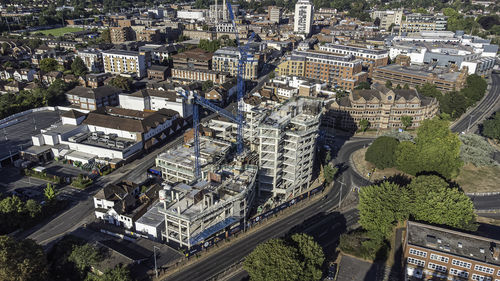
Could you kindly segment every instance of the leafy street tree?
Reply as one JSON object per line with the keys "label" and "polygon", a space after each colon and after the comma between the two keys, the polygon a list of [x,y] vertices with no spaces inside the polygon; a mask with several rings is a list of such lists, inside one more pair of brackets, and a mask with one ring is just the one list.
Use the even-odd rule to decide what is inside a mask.
{"label": "leafy street tree", "polygon": [[327,184],[329,184],[333,182],[338,171],[338,168],[333,166],[333,165],[329,163],[325,165],[324,166],[324,177]]}
{"label": "leafy street tree", "polygon": [[322,248],[316,243],[312,237],[305,234],[295,234],[286,239],[271,239],[257,246],[246,258],[244,264],[245,270],[249,273],[251,280],[260,281],[276,281],[320,280],[322,275],[321,268],[324,261],[324,254]]}
{"label": "leafy street tree", "polygon": [[81,58],[77,56],[73,61],[71,65],[71,69],[74,75],[80,76],[85,75],[88,71],[88,70],[84,62]]}
{"label": "leafy street tree", "polygon": [[409,195],[406,189],[401,188],[398,184],[384,182],[379,185],[375,185],[364,187],[359,191],[359,204],[358,206],[360,218],[359,223],[365,230],[372,232],[375,236],[384,237],[388,237],[393,228],[394,224],[398,221],[406,219],[408,217],[409,209],[408,210]]}
{"label": "leafy street tree", "polygon": [[95,265],[102,260],[102,258],[98,250],[92,246],[88,244],[83,244],[85,245],[79,246],[75,245],[68,259],[70,261],[74,262],[77,268],[82,272],[86,271],[89,267]]}
{"label": "leafy street tree", "polygon": [[422,86],[423,87],[417,87],[417,91],[421,94],[425,96],[437,98],[439,101],[442,96],[442,93],[437,89],[435,85],[429,83],[427,83]]}
{"label": "leafy street tree", "polygon": [[457,188],[453,188],[444,180],[437,176],[420,176],[412,180],[408,187],[412,195],[411,214],[417,220],[424,221],[429,223],[445,225],[466,230],[476,230],[478,226],[474,223],[476,217],[473,204],[469,197],[462,192]]}
{"label": "leafy street tree", "polygon": [[361,121],[360,119],[359,126],[360,124],[360,129],[364,132],[369,128],[371,124],[370,123],[367,119],[362,119]]}
{"label": "leafy street tree", "polygon": [[282,239],[272,239],[260,244],[247,256],[244,262],[244,269],[249,273],[251,280],[258,281],[299,281],[302,274],[301,262],[299,260],[299,254],[297,249],[290,246]]}
{"label": "leafy street tree", "polygon": [[500,111],[496,111],[491,118],[484,121],[483,123],[482,134],[485,136],[489,138],[500,140]]}
{"label": "leafy street tree", "polygon": [[45,197],[49,202],[54,200],[55,198],[56,200],[56,195],[57,195],[55,190],[53,186],[49,183],[47,183],[47,187],[44,189],[44,193]]}
{"label": "leafy street tree", "polygon": [[100,35],[100,41],[104,42],[105,43],[111,43],[111,40],[110,29],[105,29]]}
{"label": "leafy street tree", "polygon": [[57,70],[59,65],[57,61],[55,59],[51,58],[45,58],[40,61],[39,66],[42,71],[46,73],[49,72]]}
{"label": "leafy street tree", "polygon": [[368,148],[365,154],[365,160],[375,165],[379,169],[383,169],[387,168],[394,167],[396,163],[396,152],[399,142],[397,139],[391,137],[383,136],[376,139]]}
{"label": "leafy street tree", "polygon": [[129,78],[119,75],[118,75],[110,81],[110,85],[115,87],[126,91],[130,91],[132,88],[132,80]]}
{"label": "leafy street tree", "polygon": [[375,18],[374,23],[375,26],[380,26],[381,21],[380,18],[376,17],[378,18]]}
{"label": "leafy street tree", "polygon": [[390,89],[392,89],[392,82],[389,80],[387,80],[385,84],[386,87]]}
{"label": "leafy street tree", "polygon": [[102,276],[98,276],[95,281],[132,281],[130,270],[128,267],[119,265],[114,268],[105,272]]}
{"label": "leafy street tree", "polygon": [[41,246],[37,245],[34,241],[29,239],[18,241],[11,237],[7,236],[0,236],[0,280],[7,281],[41,281],[47,279],[47,263],[44,252]]}
{"label": "leafy street tree", "polygon": [[42,210],[42,206],[39,203],[32,199],[30,199],[26,201],[25,206],[25,211],[28,215],[32,219],[36,217],[40,214]]}
{"label": "leafy street tree", "polygon": [[355,89],[369,89],[371,88],[370,83],[364,81],[364,82],[359,83],[358,86],[357,85]]}
{"label": "leafy street tree", "polygon": [[412,123],[412,117],[410,116],[402,116],[401,119],[401,121],[405,129],[408,129],[406,128],[411,127]]}

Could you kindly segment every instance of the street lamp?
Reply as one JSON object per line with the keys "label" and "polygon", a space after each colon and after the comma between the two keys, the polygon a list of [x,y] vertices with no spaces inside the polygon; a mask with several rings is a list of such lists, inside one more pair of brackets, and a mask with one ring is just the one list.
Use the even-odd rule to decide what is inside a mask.
{"label": "street lamp", "polygon": [[158,270],[157,266],[156,253],[156,249],[160,250],[160,248],[156,246],[153,245],[154,255],[154,264],[155,268],[156,278],[158,278]]}

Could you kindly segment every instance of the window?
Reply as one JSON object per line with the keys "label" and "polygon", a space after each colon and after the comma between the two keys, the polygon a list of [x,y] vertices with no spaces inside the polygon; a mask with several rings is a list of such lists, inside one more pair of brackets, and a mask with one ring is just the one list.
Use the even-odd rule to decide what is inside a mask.
{"label": "window", "polygon": [[430,257],[430,259],[442,262],[447,263],[449,262],[449,258],[447,257],[435,254],[431,254]]}
{"label": "window", "polygon": [[472,276],[472,280],[477,281],[491,281],[492,278],[490,277],[486,277],[482,275],[474,274]]}
{"label": "window", "polygon": [[489,274],[493,274],[494,273],[494,269],[492,268],[480,265],[475,265],[474,270],[477,271]]}
{"label": "window", "polygon": [[464,278],[468,278],[469,274],[467,271],[465,271],[453,268],[450,268],[450,274],[456,276],[462,277]]}
{"label": "window", "polygon": [[428,268],[433,270],[438,271],[445,273],[447,271],[447,267],[445,266],[440,265],[430,262],[428,264]]}
{"label": "window", "polygon": [[410,264],[412,264],[423,267],[425,266],[425,261],[409,257],[408,256],[407,261]]}
{"label": "window", "polygon": [[457,266],[469,269],[471,268],[471,263],[466,262],[454,259],[452,260],[452,264]]}

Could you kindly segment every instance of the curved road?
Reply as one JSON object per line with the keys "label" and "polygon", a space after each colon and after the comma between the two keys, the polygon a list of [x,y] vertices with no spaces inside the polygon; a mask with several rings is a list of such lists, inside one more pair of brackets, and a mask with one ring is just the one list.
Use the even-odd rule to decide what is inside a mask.
{"label": "curved road", "polygon": [[[253,234],[245,239],[236,241],[228,247],[208,256],[176,273],[162,280],[180,280],[201,281],[211,277],[227,268],[247,255],[259,244],[271,238],[282,236],[295,227],[299,227],[301,230],[311,234],[322,242],[331,241],[338,236],[349,226],[357,222],[357,212],[352,210],[343,214],[335,211],[339,201],[340,182],[343,181],[347,186],[342,188],[342,198],[345,198],[349,192],[352,184],[356,185],[368,182],[360,177],[348,166],[341,176],[342,180],[336,182],[334,186],[327,195],[326,199],[315,201],[300,211],[293,214],[257,231]],[[345,143],[341,148],[336,159],[336,164],[345,163],[347,164],[351,153],[370,143],[373,140],[361,139],[355,139]],[[310,222],[314,223],[314,226],[310,226]]]}
{"label": "curved road", "polygon": [[464,132],[472,128],[484,119],[489,117],[495,107],[499,101],[500,93],[500,74],[493,74],[492,72],[491,76],[492,80],[492,84],[490,90],[477,106],[469,112],[459,121],[451,126],[452,132]]}

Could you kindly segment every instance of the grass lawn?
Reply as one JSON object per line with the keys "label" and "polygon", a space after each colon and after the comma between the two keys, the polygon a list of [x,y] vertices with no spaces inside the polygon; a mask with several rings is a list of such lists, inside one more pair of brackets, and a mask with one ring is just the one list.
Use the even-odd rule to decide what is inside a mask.
{"label": "grass lawn", "polygon": [[466,193],[481,192],[496,192],[500,191],[500,184],[498,178],[500,174],[500,167],[476,167],[471,164],[467,164],[462,167],[459,175],[456,179],[456,181]]}
{"label": "grass lawn", "polygon": [[36,31],[37,34],[39,32],[44,34],[45,35],[50,35],[50,34],[57,37],[60,36],[61,36],[67,33],[85,30],[81,28],[71,27],[61,27],[63,28],[59,28],[44,30]]}
{"label": "grass lawn", "polygon": [[[352,158],[353,163],[359,173],[364,177],[372,181],[381,180],[384,176],[389,177],[398,174],[404,174],[404,173],[395,168],[387,168],[382,170],[376,169],[374,165],[370,163],[365,160],[365,155],[367,148],[363,148],[353,153]],[[371,172],[371,176],[367,175]]]}

